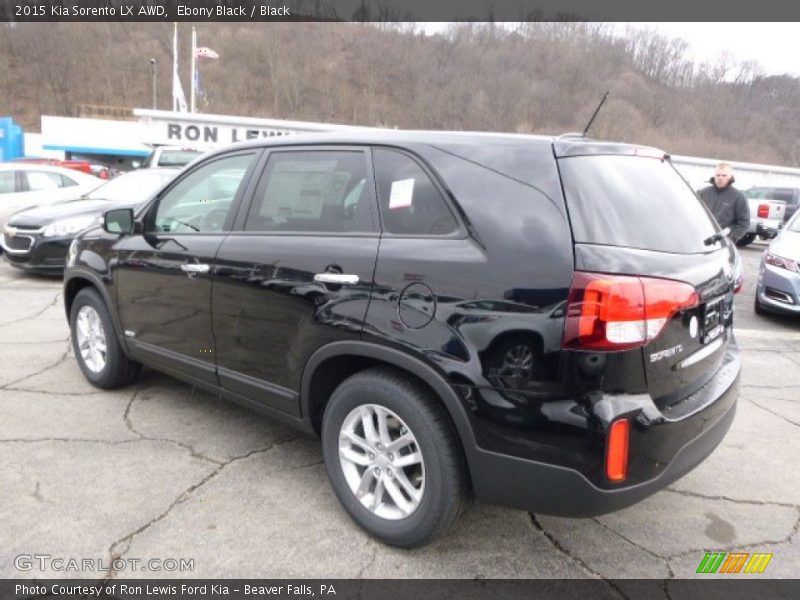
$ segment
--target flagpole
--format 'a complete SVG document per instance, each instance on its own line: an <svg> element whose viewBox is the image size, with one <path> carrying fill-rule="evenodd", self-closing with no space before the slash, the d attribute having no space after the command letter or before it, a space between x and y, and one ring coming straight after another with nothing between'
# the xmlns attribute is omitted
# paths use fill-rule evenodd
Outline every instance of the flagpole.
<svg viewBox="0 0 800 600"><path fill-rule="evenodd" d="M197 77L196 64L196 29L193 25L192 30L191 57L191 89L190 112L195 114L195 101Z"/></svg>
<svg viewBox="0 0 800 600"><path fill-rule="evenodd" d="M177 47L178 49L177 34L177 22L174 22L173 47L173 112L177 112L177 97L175 85L175 81L177 77L178 68Z"/></svg>

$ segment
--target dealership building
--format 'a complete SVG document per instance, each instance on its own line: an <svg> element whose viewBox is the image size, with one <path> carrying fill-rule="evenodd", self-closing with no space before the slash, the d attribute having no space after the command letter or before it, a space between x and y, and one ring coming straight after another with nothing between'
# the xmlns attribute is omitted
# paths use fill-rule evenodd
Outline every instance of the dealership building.
<svg viewBox="0 0 800 600"><path fill-rule="evenodd" d="M72 159L84 159L90 162L106 164L121 170L128 170L149 154L153 147L161 145L176 145L205 149L249 139L349 129L349 126L286 120L253 118L143 109L117 109L100 107L82 108L83 117L41 116L41 134L25 134L24 155L29 156Z"/></svg>
<svg viewBox="0 0 800 600"><path fill-rule="evenodd" d="M24 133L24 145L11 143L21 137L21 129L9 118L0 118L0 161L20 156L83 159L125 171L133 168L146 157L156 145L175 145L205 149L250 139L352 129L352 126L324 123L141 109L131 109L83 105L79 109L80 117L41 116L41 134ZM727 160L736 170L737 185L741 190L753 186L775 186L800 187L800 169ZM720 159L672 155L673 164L694 189L706 185Z"/></svg>

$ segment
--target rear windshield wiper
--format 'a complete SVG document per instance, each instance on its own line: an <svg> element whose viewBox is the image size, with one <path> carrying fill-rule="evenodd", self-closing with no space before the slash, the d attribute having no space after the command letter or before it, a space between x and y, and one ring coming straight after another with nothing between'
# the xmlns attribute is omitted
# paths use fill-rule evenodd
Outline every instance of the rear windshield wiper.
<svg viewBox="0 0 800 600"><path fill-rule="evenodd" d="M704 240L704 245L709 246L719 241L721 241L730 234L730 228L727 227L723 229Z"/></svg>

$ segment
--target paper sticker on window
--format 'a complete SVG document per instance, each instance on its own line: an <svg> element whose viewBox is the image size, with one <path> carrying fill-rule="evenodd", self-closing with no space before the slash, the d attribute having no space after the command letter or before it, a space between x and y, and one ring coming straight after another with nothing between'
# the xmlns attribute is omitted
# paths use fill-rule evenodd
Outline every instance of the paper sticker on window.
<svg viewBox="0 0 800 600"><path fill-rule="evenodd" d="M410 179L400 180L392 182L389 202L389 209L393 209L406 208L412 206L412 202L414 185L415 180L412 178Z"/></svg>

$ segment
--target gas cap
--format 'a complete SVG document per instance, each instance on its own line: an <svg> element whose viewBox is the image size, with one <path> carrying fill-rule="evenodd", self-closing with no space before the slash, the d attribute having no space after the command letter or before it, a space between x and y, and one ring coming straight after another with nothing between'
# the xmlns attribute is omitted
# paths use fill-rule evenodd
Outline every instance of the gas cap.
<svg viewBox="0 0 800 600"><path fill-rule="evenodd" d="M401 293L399 299L399 315L401 320L405 326L411 329L419 329L427 325L432 320L435 313L436 305L435 298L432 290L424 284L416 282L407 286Z"/></svg>

